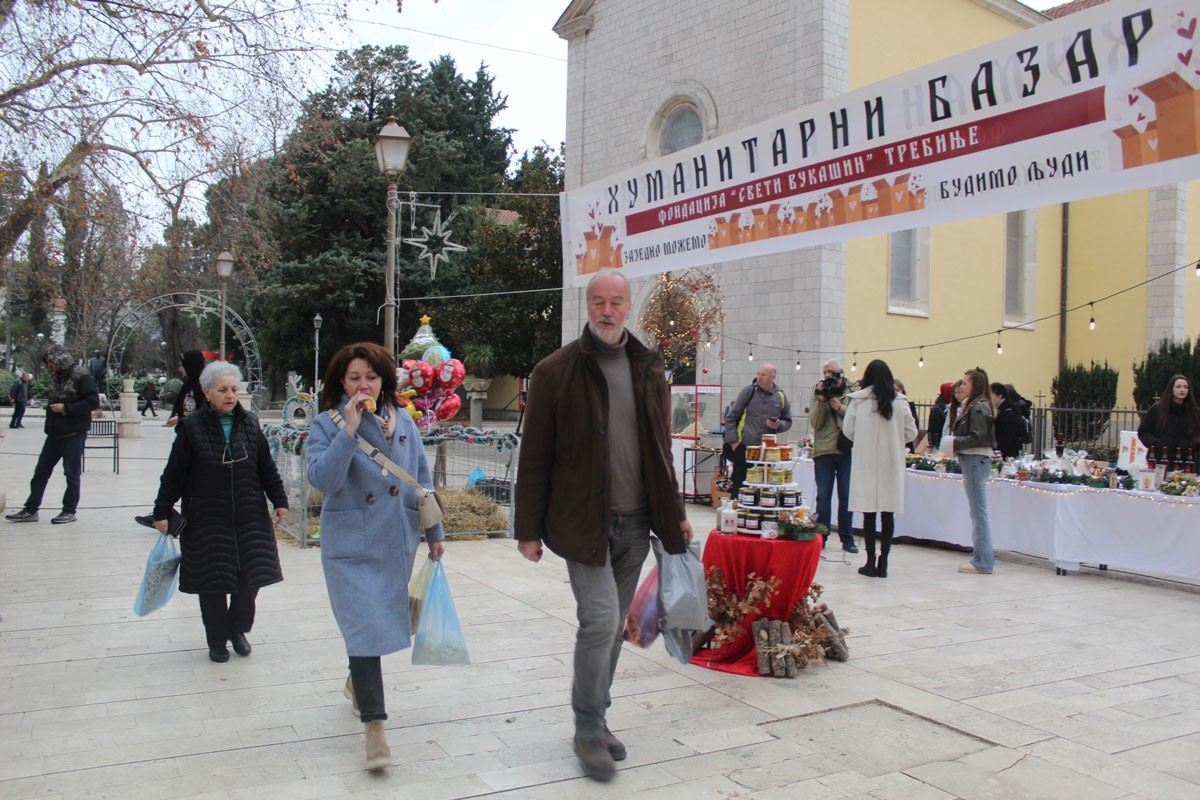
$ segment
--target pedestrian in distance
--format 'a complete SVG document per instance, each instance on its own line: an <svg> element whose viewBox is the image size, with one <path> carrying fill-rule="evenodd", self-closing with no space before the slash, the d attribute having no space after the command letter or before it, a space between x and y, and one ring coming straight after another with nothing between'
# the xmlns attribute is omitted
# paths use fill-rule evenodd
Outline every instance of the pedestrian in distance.
<svg viewBox="0 0 1200 800"><path fill-rule="evenodd" d="M144 402L143 408L141 410L141 416L144 418L148 410L153 417L157 417L153 402L159 398L156 381L153 376L147 376L141 391L141 397Z"/></svg>
<svg viewBox="0 0 1200 800"><path fill-rule="evenodd" d="M905 474L907 443L915 439L917 428L907 397L896 391L896 382L887 363L876 358L867 365L860 383L862 388L849 395L849 407L843 421L844 435L854 443L854 479L850 487L849 508L863 514L863 532L867 561L857 572L867 577L888 577L889 558L894 532L894 515L904 511ZM876 530L880 533L878 560L876 556ZM877 514L882 527L877 529Z"/></svg>
<svg viewBox="0 0 1200 800"><path fill-rule="evenodd" d="M533 370L527 401L517 484L515 531L519 551L528 561L539 562L546 547L565 560L578 620L571 699L575 731L573 747L587 776L605 782L615 775L615 762L626 758L626 747L609 729L607 717L613 680L622 646L622 631L654 530L668 553L683 553L692 537L672 465L670 429L671 405L662 359L624 328L631 310L631 285L620 272L605 269L592 277L585 290L588 323L579 337L543 359Z"/></svg>
<svg viewBox="0 0 1200 800"><path fill-rule="evenodd" d="M30 493L21 510L7 515L6 520L13 522L32 522L37 520L46 487L56 465L61 461L66 482L61 512L50 521L55 524L74 523L80 498L83 451L93 412L101 404L94 379L61 344L51 344L45 353L42 361L51 373L48 386L46 416L44 427L46 438L39 456L30 485Z"/></svg>
<svg viewBox="0 0 1200 800"><path fill-rule="evenodd" d="M422 531L418 512L419 493L393 470L397 466L424 487L432 487L432 478L419 431L410 415L397 407L396 363L386 349L368 341L342 347L330 361L319 401L322 412L312 423L307 445L308 481L322 494L321 527L321 560L333 614L343 637L350 670L344 691L364 726L367 770L382 770L393 762L383 723L387 720L381 657L409 647L411 642L408 587L422 535L427 544L430 561L442 558L444 533L441 523ZM382 468L369 452L374 450L392 463Z"/></svg>
<svg viewBox="0 0 1200 800"><path fill-rule="evenodd" d="M12 417L10 421L10 428L23 428L23 420L30 397L30 387L31 373L23 371L21 375L12 383L9 394L14 406Z"/></svg>
<svg viewBox="0 0 1200 800"><path fill-rule="evenodd" d="M951 430L951 448L959 460L972 526L973 554L971 560L958 568L959 572L971 574L989 574L993 572L995 560L987 506L987 484L990 478L995 442L994 415L987 373L979 367L967 371L955 390L959 406L951 408L949 423Z"/></svg>
<svg viewBox="0 0 1200 800"><path fill-rule="evenodd" d="M222 663L229 660L228 641L239 656L249 656L252 647L246 635L253 628L258 590L283 580L272 519L266 504L272 504L274 521L281 521L289 509L286 493L258 419L238 402L241 373L237 366L219 361L209 364L199 377L208 401L201 411L187 417L177 430L154 504L154 529L167 535L174 505L182 499L181 511L186 523L180 535L182 560L179 575L179 591L197 595L211 661Z"/></svg>

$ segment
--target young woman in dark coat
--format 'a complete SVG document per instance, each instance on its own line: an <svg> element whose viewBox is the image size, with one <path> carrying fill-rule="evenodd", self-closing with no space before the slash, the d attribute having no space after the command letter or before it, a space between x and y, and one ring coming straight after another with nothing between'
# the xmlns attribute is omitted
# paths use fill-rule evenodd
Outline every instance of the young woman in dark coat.
<svg viewBox="0 0 1200 800"><path fill-rule="evenodd" d="M1173 375L1160 398L1151 407L1143 417L1138 430L1139 440L1161 461L1185 459L1188 448L1196 448L1200 442L1200 409L1192 392L1189 379L1182 375Z"/></svg>
<svg viewBox="0 0 1200 800"><path fill-rule="evenodd" d="M161 480L154 510L154 528L166 535L171 508L182 498L182 512L187 522L180 536L182 553L179 590L198 595L211 661L222 662L229 660L228 640L239 655L248 656L252 650L246 636L253 626L258 589L283 580L268 499L274 507L274 521L281 521L288 509L287 496L257 419L238 404L238 385L242 375L236 366L225 362L212 362L199 377L208 403L182 420Z"/></svg>

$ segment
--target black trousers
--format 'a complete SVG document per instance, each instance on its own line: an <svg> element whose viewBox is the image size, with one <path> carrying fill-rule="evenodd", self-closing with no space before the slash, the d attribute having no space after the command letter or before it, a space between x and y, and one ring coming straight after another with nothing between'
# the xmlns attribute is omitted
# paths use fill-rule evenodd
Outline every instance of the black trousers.
<svg viewBox="0 0 1200 800"><path fill-rule="evenodd" d="M251 588L247 585L245 571L238 574L238 590L232 594L219 593L198 593L198 599L207 640L210 645L226 643L233 632L248 633L252 628L255 616L258 588Z"/></svg>
<svg viewBox="0 0 1200 800"><path fill-rule="evenodd" d="M738 492L746 480L747 469L746 456L746 445L740 442L735 450L730 444L726 443L723 447L725 457L731 465L731 472L730 479L732 484L731 494L735 499Z"/></svg>
<svg viewBox="0 0 1200 800"><path fill-rule="evenodd" d="M27 403L23 402L14 402L14 411L10 423L10 427L13 428L23 427L22 421L25 414Z"/></svg>
<svg viewBox="0 0 1200 800"><path fill-rule="evenodd" d="M384 698L384 690L380 656L349 656L349 667L351 680L360 712L360 718L363 723L387 719Z"/></svg>

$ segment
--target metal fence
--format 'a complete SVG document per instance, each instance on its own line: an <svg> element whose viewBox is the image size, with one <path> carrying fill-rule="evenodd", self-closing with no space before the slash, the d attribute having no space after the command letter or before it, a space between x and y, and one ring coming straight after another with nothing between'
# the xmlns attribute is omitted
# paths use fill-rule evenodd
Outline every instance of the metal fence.
<svg viewBox="0 0 1200 800"><path fill-rule="evenodd" d="M1056 434L1063 433L1063 444L1067 449L1084 450L1099 458L1116 459L1120 446L1120 432L1125 431L1136 431L1144 412L1130 408L1078 407L1034 407L1031 412L1033 442L1023 448L1035 453L1043 453L1056 447ZM916 403L918 428L927 429L929 412L934 403Z"/></svg>
<svg viewBox="0 0 1200 800"><path fill-rule="evenodd" d="M493 506L476 498L474 502L447 503L446 527L448 535L481 534L492 536L511 536L513 532L517 446L520 439L513 433L454 427L447 430L425 433L423 442L437 491L473 489L495 502ZM302 548L314 542L319 516L319 496L311 491L307 480L306 427L285 423L268 426L264 429L288 497L289 510L279 527L297 540ZM503 521L489 513L495 507L502 513Z"/></svg>

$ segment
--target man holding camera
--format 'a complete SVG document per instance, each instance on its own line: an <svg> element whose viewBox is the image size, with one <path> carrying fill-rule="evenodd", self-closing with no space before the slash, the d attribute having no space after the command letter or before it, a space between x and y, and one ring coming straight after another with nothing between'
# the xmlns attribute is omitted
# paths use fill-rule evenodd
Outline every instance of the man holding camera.
<svg viewBox="0 0 1200 800"><path fill-rule="evenodd" d="M830 359L823 364L823 379L816 384L811 405L810 422L812 428L814 469L817 489L816 512L818 519L832 530L831 517L832 494L836 480L839 506L837 528L844 550L849 553L859 553L853 534L853 516L848 507L851 469L851 454L848 447L844 450L839 447L839 436L846 411L846 397L850 389L840 362L836 359Z"/></svg>
<svg viewBox="0 0 1200 800"><path fill-rule="evenodd" d="M777 371L774 365L765 362L758 370L755 381L741 391L728 410L724 422L724 447L725 455L732 465L731 480L732 484L731 493L735 496L745 482L747 470L745 451L746 445L760 445L764 433L783 433L791 428L790 405L784 393L775 383Z"/></svg>

